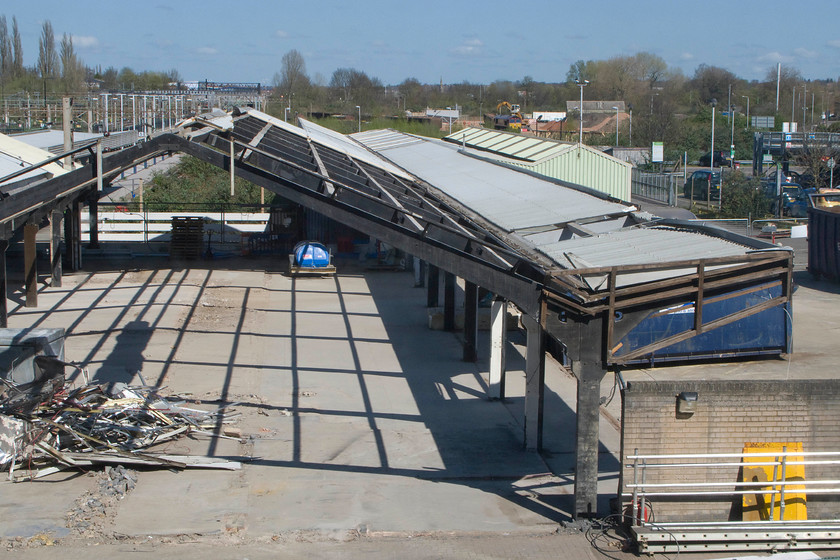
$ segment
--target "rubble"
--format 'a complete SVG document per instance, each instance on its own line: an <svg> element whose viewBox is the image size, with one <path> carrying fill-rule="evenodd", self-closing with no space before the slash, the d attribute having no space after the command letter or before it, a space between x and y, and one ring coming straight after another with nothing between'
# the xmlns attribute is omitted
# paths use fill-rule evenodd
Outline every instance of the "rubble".
<svg viewBox="0 0 840 560"><path fill-rule="evenodd" d="M151 446L190 434L229 437L215 432L224 429L224 434L242 434L238 429L222 428L236 416L223 413L231 404L209 412L187 407L184 400L170 400L159 393L161 389L144 385L130 386L123 383L107 384L89 384L73 389L65 388L63 371L24 386L18 386L4 379L5 389L0 395L0 469L9 469L9 479L15 481L37 478L67 468L80 468L98 464L115 465L107 473L118 472L125 480L115 486L127 492L134 483L132 476L127 475L123 465L152 466L181 469L188 467L234 469L240 468L240 462L210 457L169 455L148 451Z"/></svg>

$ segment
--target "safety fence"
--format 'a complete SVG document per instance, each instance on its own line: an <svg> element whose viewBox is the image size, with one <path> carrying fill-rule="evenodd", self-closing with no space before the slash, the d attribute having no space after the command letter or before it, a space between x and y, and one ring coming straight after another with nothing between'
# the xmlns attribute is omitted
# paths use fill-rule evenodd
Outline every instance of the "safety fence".
<svg viewBox="0 0 840 560"><path fill-rule="evenodd" d="M682 185L683 178L683 174L666 174L645 172L633 167L631 174L631 194L670 205L671 206L676 206L678 192Z"/></svg>
<svg viewBox="0 0 840 560"><path fill-rule="evenodd" d="M809 518L805 499L840 494L840 451L805 452L798 443L777 445L761 444L762 449L748 448L740 453L677 454L641 454L636 450L626 457L624 482L621 497L625 507L625 519L630 525L642 552L733 550L761 549L772 550L812 546L840 549L840 521ZM734 518L731 512L719 520L699 521L692 517L692 506L698 504L708 512L709 503L727 501L739 504L740 519ZM659 520L655 518L658 503L669 506L667 519Z"/></svg>

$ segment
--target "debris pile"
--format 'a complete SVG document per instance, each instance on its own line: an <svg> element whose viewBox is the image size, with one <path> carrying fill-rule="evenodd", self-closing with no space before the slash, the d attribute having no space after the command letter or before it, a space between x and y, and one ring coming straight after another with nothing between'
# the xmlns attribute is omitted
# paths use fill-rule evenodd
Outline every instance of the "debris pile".
<svg viewBox="0 0 840 560"><path fill-rule="evenodd" d="M76 389L66 390L62 373L41 380L28 386L16 386L5 380L6 388L0 395L0 469L8 469L10 480L22 480L41 477L63 469L86 467L96 464L136 465L181 468L194 467L236 469L240 466L238 462L206 457L168 455L146 451L151 446L189 434L201 434L224 438L213 431L231 420L233 415L223 415L224 407L211 412L186 407L184 401L171 401L159 394L159 389L145 385L131 386L121 383L110 385L88 384Z"/></svg>

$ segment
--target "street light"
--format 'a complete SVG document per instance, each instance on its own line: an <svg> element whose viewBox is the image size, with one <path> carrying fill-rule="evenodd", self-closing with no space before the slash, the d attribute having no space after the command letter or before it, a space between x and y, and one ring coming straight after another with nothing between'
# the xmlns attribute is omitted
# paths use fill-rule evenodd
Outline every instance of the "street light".
<svg viewBox="0 0 840 560"><path fill-rule="evenodd" d="M632 104L628 104L629 114L629 147L633 148L632 147L632 124L633 106Z"/></svg>
<svg viewBox="0 0 840 560"><path fill-rule="evenodd" d="M745 130L748 130L749 128L750 123L749 118L749 114L750 100L749 96L741 96L742 98L746 98L747 102L746 117L747 121L746 125Z"/></svg>
<svg viewBox="0 0 840 560"><path fill-rule="evenodd" d="M734 161L734 125L735 121L734 116L734 106L730 105L729 108L729 113L731 118L730 122L731 126L731 132L730 155L730 167L734 169L735 166Z"/></svg>
<svg viewBox="0 0 840 560"><path fill-rule="evenodd" d="M583 128L583 88L590 83L589 80L576 80L576 84L580 87L580 107L579 105L580 121L579 146L580 147L582 146Z"/></svg>
<svg viewBox="0 0 840 560"><path fill-rule="evenodd" d="M619 135L619 107L615 106L611 108L616 111L616 140L615 144L617 148L618 147Z"/></svg>
<svg viewBox="0 0 840 560"><path fill-rule="evenodd" d="M716 98L711 98L710 102L712 110L712 120L711 137L710 160L710 172L713 173L714 171L714 147L715 125L715 107L717 103Z"/></svg>
<svg viewBox="0 0 840 560"><path fill-rule="evenodd" d="M361 130L361 113L360 106L357 105L356 108L358 111L358 131L360 134Z"/></svg>

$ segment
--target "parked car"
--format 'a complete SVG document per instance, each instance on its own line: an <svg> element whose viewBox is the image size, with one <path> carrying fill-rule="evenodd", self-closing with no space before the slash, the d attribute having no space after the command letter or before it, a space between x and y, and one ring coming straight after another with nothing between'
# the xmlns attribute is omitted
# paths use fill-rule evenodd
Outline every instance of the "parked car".
<svg viewBox="0 0 840 560"><path fill-rule="evenodd" d="M729 164L728 153L722 150L714 150L714 167L721 167ZM702 155L699 159L699 165L702 167L709 167L710 165L712 152L709 152Z"/></svg>
<svg viewBox="0 0 840 560"><path fill-rule="evenodd" d="M781 184L782 192L781 196L782 202L782 209L781 216L802 217L806 217L809 204L808 191L814 189L806 189L797 183L786 182ZM775 184L769 183L764 186L764 193L770 202L770 210L775 216L778 212L779 198L777 188Z"/></svg>
<svg viewBox="0 0 840 560"><path fill-rule="evenodd" d="M689 198L695 200L719 200L720 196L721 178L721 174L718 172L713 173L708 170L697 170L690 175L685 183L683 191L685 198Z"/></svg>

